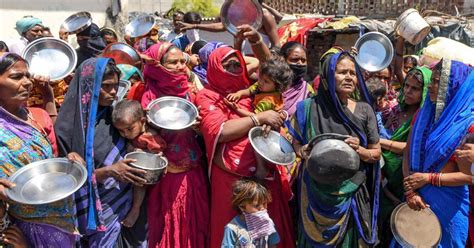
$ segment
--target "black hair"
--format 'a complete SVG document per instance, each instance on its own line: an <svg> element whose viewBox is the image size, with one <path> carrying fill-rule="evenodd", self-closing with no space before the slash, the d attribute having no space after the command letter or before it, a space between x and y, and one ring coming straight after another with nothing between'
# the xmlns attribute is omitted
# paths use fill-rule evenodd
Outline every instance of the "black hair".
<svg viewBox="0 0 474 248"><path fill-rule="evenodd" d="M284 91L287 87L293 80L293 73L288 64L282 60L275 59L277 60L268 60L260 64L259 71L260 75L265 75L276 84L276 90L280 92Z"/></svg>
<svg viewBox="0 0 474 248"><path fill-rule="evenodd" d="M19 55L18 55L14 53L10 53L6 55L0 60L0 75L4 74L4 73L16 63L20 61L22 61L27 64L29 63ZM0 56L1 58L1 54Z"/></svg>
<svg viewBox="0 0 474 248"><path fill-rule="evenodd" d="M106 66L104 73L104 78L108 76L118 75L117 76L119 79L121 75L121 71L120 70L116 65L114 60L110 59Z"/></svg>
<svg viewBox="0 0 474 248"><path fill-rule="evenodd" d="M199 50L207 44L207 42L202 40L199 40L194 42L191 48L191 53L194 54L199 54Z"/></svg>
<svg viewBox="0 0 474 248"><path fill-rule="evenodd" d="M280 54L286 59L288 58L291 53L295 48L299 48L303 49L305 53L307 52L306 48L300 43L299 43L295 41L291 41L286 43L281 47L280 52Z"/></svg>
<svg viewBox="0 0 474 248"><path fill-rule="evenodd" d="M180 11L182 10L178 10L174 12L172 16L173 18L173 19L178 16L180 16L178 15L184 16L184 12Z"/></svg>
<svg viewBox="0 0 474 248"><path fill-rule="evenodd" d="M404 63L405 64L406 64L410 62L414 65L412 66L417 66L418 63L417 62L416 58L415 58L411 56L408 56L403 59Z"/></svg>
<svg viewBox="0 0 474 248"><path fill-rule="evenodd" d="M384 97L387 93L387 89L385 83L382 82L379 78L373 77L374 78L369 78L369 79L365 81L366 86L369 92L369 93L374 100L376 100L381 97Z"/></svg>
<svg viewBox="0 0 474 248"><path fill-rule="evenodd" d="M0 41L0 51L9 52L9 48L8 47L4 41Z"/></svg>
<svg viewBox="0 0 474 248"><path fill-rule="evenodd" d="M100 35L103 39L106 35L112 36L117 39L118 39L117 34L113 31L109 29L105 28L105 29L100 30Z"/></svg>
<svg viewBox="0 0 474 248"><path fill-rule="evenodd" d="M112 114L112 122L115 123L126 121L129 121L134 122L138 121L145 116L144 111L139 101L133 100L124 99L116 104L114 107Z"/></svg>
<svg viewBox="0 0 474 248"><path fill-rule="evenodd" d="M184 14L183 21L185 23L196 24L200 24L202 20L202 19L201 15L195 12L188 12Z"/></svg>

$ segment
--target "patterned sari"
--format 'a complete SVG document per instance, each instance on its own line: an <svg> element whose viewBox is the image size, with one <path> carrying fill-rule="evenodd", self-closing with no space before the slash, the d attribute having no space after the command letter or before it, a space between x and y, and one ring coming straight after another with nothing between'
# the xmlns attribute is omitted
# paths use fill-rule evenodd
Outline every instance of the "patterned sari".
<svg viewBox="0 0 474 248"><path fill-rule="evenodd" d="M95 178L95 170L112 164L120 160L125 153L125 141L120 136L117 130L112 126L111 119L112 108L99 106L99 94L104 73L109 60L104 58L92 58L85 61L78 69L66 95L66 99L62 106L57 119L55 128L58 140L58 147L60 154L66 154L70 152L76 152L85 158L88 174L88 179L86 183L75 195L77 212L79 223L79 229L82 235L81 242L84 247L113 247L118 240L121 229L120 221L125 217L131 207L132 195L130 184L121 183L110 177L103 182L97 182Z"/></svg>
<svg viewBox="0 0 474 248"><path fill-rule="evenodd" d="M352 247L373 245L377 243L377 234L376 225L378 208L379 175L380 171L378 164L369 164L361 161L360 170L351 178L338 185L323 185L318 183L311 178L304 163L298 178L299 227L298 247ZM308 144L317 134L336 133L358 137L362 146L366 147L370 144L376 144L379 140L374 113L370 103L370 99L359 69L356 67L358 78L358 92L363 100L356 105L365 106L364 112L368 114L367 119L363 120L356 116L357 106L356 111L352 113L340 103L335 90L335 70L340 57L345 53L337 53L327 58L328 64L324 79L318 90L318 95L299 103L289 129L294 139L298 140L303 145Z"/></svg>
<svg viewBox="0 0 474 248"><path fill-rule="evenodd" d="M42 246L47 247L71 247L74 243L76 230L75 226L76 222L73 197L67 198L50 204L36 205L24 205L16 203L10 203L9 213L14 219L15 224L20 228L31 245L38 247ZM4 109L0 107L0 177L5 178L11 175L23 166L36 161L53 158L53 151L47 136L29 124L19 119Z"/></svg>
<svg viewBox="0 0 474 248"><path fill-rule="evenodd" d="M440 172L454 153L455 149L460 146L470 127L474 122L474 116L472 112L474 107L474 72L470 67L460 62L444 59L442 65L437 101L433 103L428 97L417 115L411 136L411 141L409 149L409 159L410 171L427 173ZM442 238L440 247L465 247L468 231L469 195L467 186L451 187L436 187L428 183L418 191L439 219L442 229Z"/></svg>

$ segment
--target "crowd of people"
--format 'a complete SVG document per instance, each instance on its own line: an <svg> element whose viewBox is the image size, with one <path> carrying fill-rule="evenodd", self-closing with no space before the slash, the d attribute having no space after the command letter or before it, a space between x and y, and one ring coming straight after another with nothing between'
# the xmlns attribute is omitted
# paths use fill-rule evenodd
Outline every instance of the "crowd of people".
<svg viewBox="0 0 474 248"><path fill-rule="evenodd" d="M471 212L468 186L473 184L474 72L471 66L447 59L428 65L421 65L416 55L404 55L404 39L398 36L395 43L396 56L391 66L376 73L365 72L355 61L356 50L347 51L335 46L321 56L318 80L308 79L308 54L304 45L296 42L281 44L276 34L276 24L281 18L270 8L265 10L263 30L256 30L248 25L239 26L234 45L200 39L198 30L223 31L223 24L201 24L200 14L176 12L172 16L175 29L165 35L155 28L143 37L119 37L113 29L92 24L85 30L76 34L78 62L75 72L61 80L52 83L47 76L29 74L27 61L20 56L22 49L35 39L52 35L40 19L30 16L19 19L15 28L21 36L16 42L0 42L0 228L2 242L13 247L212 247L401 247L393 237L390 216L396 206L405 202L414 210L430 208L438 218L442 229L440 247L471 247L474 243L474 212ZM4 191L15 186L7 179L17 170L33 162L54 157L66 157L84 165L90 175L86 183L70 197L50 204L26 205L10 201ZM346 135L345 141L357 154L360 160L359 169L344 180L315 179L312 173L312 140L320 134ZM182 130L157 129L148 123L146 113L149 103L163 95L183 98L196 105L200 113L192 127ZM275 129L291 142L297 155L296 163L288 166L277 165L264 160L254 151L248 137L249 129L261 125L265 133ZM146 185L146 171L129 166L135 160L123 158L126 153L139 150L163 156L169 161L165 175L154 185ZM126 64L116 64L113 59L100 57L104 47L123 39L140 53L144 66L139 68ZM118 80L128 80L132 85L125 99L117 102ZM60 29L59 38L67 40L69 34Z"/></svg>

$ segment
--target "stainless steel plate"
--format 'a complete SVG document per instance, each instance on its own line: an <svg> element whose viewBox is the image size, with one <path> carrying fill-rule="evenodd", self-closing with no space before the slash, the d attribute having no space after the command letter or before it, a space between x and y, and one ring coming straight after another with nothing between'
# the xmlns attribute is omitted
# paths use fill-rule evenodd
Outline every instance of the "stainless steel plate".
<svg viewBox="0 0 474 248"><path fill-rule="evenodd" d="M54 38L46 37L45 38L41 38L30 43L26 46L22 53L23 58L28 61L30 73L39 75L50 76L51 80L54 81L59 80L67 76L75 69L77 62L77 56L76 52L69 44L62 40Z"/></svg>
<svg viewBox="0 0 474 248"><path fill-rule="evenodd" d="M145 14L144 15L140 15L133 19L130 23L126 25L125 29L125 33L131 37L132 38L134 38L142 36L148 34L152 29L155 26L156 22L153 16Z"/></svg>
<svg viewBox="0 0 474 248"><path fill-rule="evenodd" d="M7 196L12 200L23 204L34 205L51 203L65 198L69 196L79 189L83 185L87 178L87 172L86 167L76 162L72 163L67 158L55 158L38 161L27 165L19 170L9 177L9 180L16 184L15 188L7 189Z"/></svg>
<svg viewBox="0 0 474 248"><path fill-rule="evenodd" d="M131 82L127 80L120 80L119 83L119 87L117 91L117 98L114 102L113 105L116 106L114 105L124 99L125 96L129 90L131 86Z"/></svg>
<svg viewBox="0 0 474 248"><path fill-rule="evenodd" d="M253 127L249 132L248 136L251 144L256 152L269 162L273 163L277 165L289 165L293 163L296 159L296 155L290 142L283 137L276 131L271 131L266 138L263 135L263 131L262 127Z"/></svg>
<svg viewBox="0 0 474 248"><path fill-rule="evenodd" d="M118 64L128 64L134 66L138 68L142 68L142 61L140 56L136 50L132 47L127 44L123 43L112 43L105 48L102 54L102 57L110 58L114 59L115 63Z"/></svg>
<svg viewBox="0 0 474 248"><path fill-rule="evenodd" d="M223 23L226 28L231 34L236 35L238 32L237 27L244 24L247 24L254 27L257 30L259 30L262 24L263 14L262 7L257 0L226 0L222 6L220 14Z"/></svg>
<svg viewBox="0 0 474 248"><path fill-rule="evenodd" d="M130 166L140 169L145 170L147 173L142 177L147 180L147 184L154 184L159 181L168 164L168 160L164 157L155 154L143 152L132 152L125 155L125 158L136 159L137 161L133 163L130 163Z"/></svg>
<svg viewBox="0 0 474 248"><path fill-rule="evenodd" d="M360 37L355 44L358 54L355 59L359 65L365 70L370 72L374 72L382 70L386 68L390 65L394 55L394 50L391 41L383 34L379 32L369 32Z"/></svg>
<svg viewBox="0 0 474 248"><path fill-rule="evenodd" d="M89 27L92 23L91 13L87 12L79 12L70 16L62 23L61 27L65 29L65 31L69 33L70 34L74 34L79 33L83 31Z"/></svg>
<svg viewBox="0 0 474 248"><path fill-rule="evenodd" d="M159 98L151 102L148 106L149 112L148 110L147 116L151 124L159 128L171 130L180 130L185 129L191 126L195 121L198 115L198 109L190 102L182 98L176 97L168 96Z"/></svg>

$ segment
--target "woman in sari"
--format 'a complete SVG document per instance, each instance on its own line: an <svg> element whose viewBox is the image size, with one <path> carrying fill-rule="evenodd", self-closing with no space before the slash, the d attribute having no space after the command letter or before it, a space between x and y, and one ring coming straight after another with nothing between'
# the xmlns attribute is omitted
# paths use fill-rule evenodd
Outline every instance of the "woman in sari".
<svg viewBox="0 0 474 248"><path fill-rule="evenodd" d="M33 87L28 70L28 65L26 61L15 53L0 54L0 178L7 178L24 166L33 162L53 158L56 154L56 140L52 122L46 111L38 108L25 108L29 94ZM13 233L20 234L22 231L28 246L39 247L73 247L77 237L76 220L73 197L68 197L62 200L53 203L40 205L27 205L11 202L8 211L8 215L15 226ZM7 244L14 240L12 230L4 232ZM82 161L76 153L67 155L70 159ZM2 218L2 228L8 226L6 220ZM36 81L45 81L43 77L35 76ZM53 103L54 98L50 97L49 102Z"/></svg>
<svg viewBox="0 0 474 248"><path fill-rule="evenodd" d="M361 159L360 170L351 178L339 184L329 185L320 184L310 177L306 164L302 167L299 176L299 228L298 247L361 247L375 245L377 241L376 221L378 209L379 169L377 162L380 157L381 152L375 115L370 103L371 102L360 71L353 58L347 52L335 54L326 58L327 70L324 74L317 96L298 103L289 131L293 136L293 145L298 154L302 159L306 159L309 153L307 144L318 134L335 133L353 136L345 141L357 152ZM348 98L355 93L357 88L362 101L357 102Z"/></svg>
<svg viewBox="0 0 474 248"><path fill-rule="evenodd" d="M283 93L284 101L284 108L288 113L290 117L293 115L296 110L296 104L310 97L315 93L313 87L305 81L304 77L306 76L307 72L307 61L306 48L299 43L294 41L292 42L288 42L283 45L280 51L285 60L289 65L292 70L294 75L293 82L289 86L287 90Z"/></svg>
<svg viewBox="0 0 474 248"><path fill-rule="evenodd" d="M158 130L159 135L166 141L167 145L164 155L168 160L167 172L158 183L150 188L148 194L149 247L164 247L168 248L181 247L197 248L202 247L208 247L209 201L207 180L203 168L204 162L203 155L196 138L198 134L191 128L175 131L162 129ZM160 97L167 96L181 97L194 103L197 87L188 82L186 62L183 53L178 48L167 42L162 42L149 48L144 54L153 59L155 63L145 65L144 74L146 85L146 89L141 102L145 109L150 102Z"/></svg>
<svg viewBox="0 0 474 248"><path fill-rule="evenodd" d="M425 67L416 67L409 71L405 80L404 86L400 92L398 102L398 106L392 109L388 123L390 128L386 129L391 134L391 139L380 139L380 143L383 150L382 154L384 161L382 168L383 179L382 184L383 189L380 200L380 214L379 218L381 234L381 245L388 244L392 238L392 234L390 230L390 217L394 208L402 202L404 198L403 191L403 175L402 171L403 151L405 149L408 136L412 123L413 117L423 103L428 93L428 86L431 80L431 70Z"/></svg>
<svg viewBox="0 0 474 248"><path fill-rule="evenodd" d="M211 209L210 232L210 248L221 247L225 225L238 214L232 207L232 184L242 177L253 177L256 170L256 163L255 154L248 138L248 131L253 127L261 124L273 127L278 130L284 121L277 112L271 110L262 112L250 117L241 117L232 108L228 107L224 101L227 95L250 86L246 72L245 61L240 52L229 47L219 47L210 54L207 74L208 84L197 96L196 103L201 106L202 122L201 129L206 145L211 183ZM269 169L272 176L268 179L263 180L263 184L270 190L273 200L268 205L268 210L270 217L274 222L281 241L278 247L290 248L295 246L293 235L293 227L288 202L291 196L291 190L284 174L280 170L280 166L272 165ZM256 54L269 54L268 48L261 42L254 42L259 40L258 33L249 27L242 27L242 32L248 32L250 41ZM252 99L244 98L237 102L238 107L253 113Z"/></svg>
<svg viewBox="0 0 474 248"><path fill-rule="evenodd" d="M462 145L470 127L474 122L474 116L472 112L474 105L474 73L472 68L460 62L445 59L433 70L432 81L429 88L429 96L418 113L408 141L403 163L404 167L404 187L408 205L413 209L417 210L429 207L437 216L442 228L442 236L440 247L465 247L468 231L469 195L467 185L472 184L472 177L459 171L456 160L452 158L456 149Z"/></svg>
<svg viewBox="0 0 474 248"><path fill-rule="evenodd" d="M75 194L79 230L82 235L81 244L85 247L115 247L122 229L120 221L124 219L130 208L132 199L131 183L140 186L146 181L137 175L143 175L144 171L129 167L126 163L134 161L129 159L122 159L126 151L126 143L111 123L112 104L116 97L120 72L111 59L101 58L92 58L87 60L78 68L72 81L58 116L55 129L58 140L59 153L64 154L73 151L83 156L86 162L88 177L87 183Z"/></svg>

